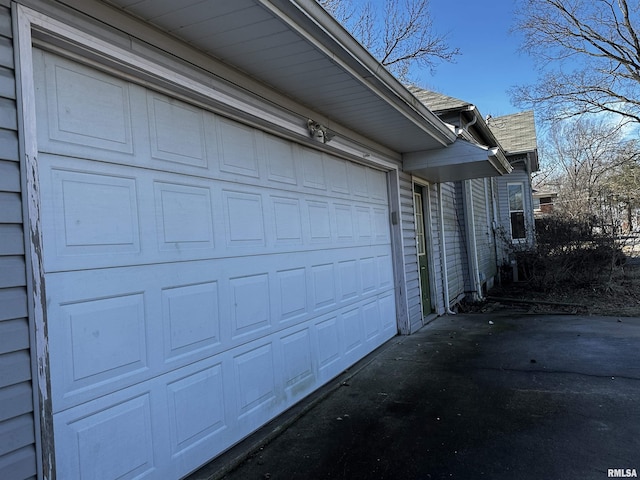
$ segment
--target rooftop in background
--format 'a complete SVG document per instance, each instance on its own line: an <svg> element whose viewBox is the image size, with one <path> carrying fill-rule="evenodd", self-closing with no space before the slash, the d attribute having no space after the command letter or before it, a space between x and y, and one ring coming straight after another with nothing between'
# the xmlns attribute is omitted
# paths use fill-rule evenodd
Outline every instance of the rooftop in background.
<svg viewBox="0 0 640 480"><path fill-rule="evenodd" d="M412 94L432 111L437 112L460 109L465 109L474 105L463 100L436 92L413 86L407 88Z"/></svg>
<svg viewBox="0 0 640 480"><path fill-rule="evenodd" d="M513 154L537 150L536 131L533 111L522 112L498 117L488 117L487 124L507 154Z"/></svg>

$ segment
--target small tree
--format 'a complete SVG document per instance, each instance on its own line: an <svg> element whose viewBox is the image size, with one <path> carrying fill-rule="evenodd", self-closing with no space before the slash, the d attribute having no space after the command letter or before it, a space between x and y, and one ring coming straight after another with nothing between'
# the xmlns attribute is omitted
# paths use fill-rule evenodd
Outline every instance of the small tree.
<svg viewBox="0 0 640 480"><path fill-rule="evenodd" d="M392 73L402 81L408 81L412 68L418 66L427 67L433 71L440 61L452 62L459 53L459 49L448 47L445 34L436 33L429 7L429 0L385 0L382 13L376 6L378 2L367 1L354 3L350 0L317 0L320 4L340 22L366 48Z"/></svg>
<svg viewBox="0 0 640 480"><path fill-rule="evenodd" d="M623 217L621 222L623 226L622 231L629 232L640 226L634 212L640 208L640 159L637 155L628 162L613 170L606 180L606 187L609 193L610 202L623 211Z"/></svg>
<svg viewBox="0 0 640 480"><path fill-rule="evenodd" d="M554 166L554 182L558 187L558 199L555 206L567 217L583 223L594 222L598 218L601 228L613 224L613 217L605 210L610 207L610 196L615 190L613 179L618 175L616 182L622 182L624 173L633 165L637 165L638 153L638 141L626 138L621 124L613 124L601 116L592 118L580 117L559 123L550 131L545 149L545 162Z"/></svg>

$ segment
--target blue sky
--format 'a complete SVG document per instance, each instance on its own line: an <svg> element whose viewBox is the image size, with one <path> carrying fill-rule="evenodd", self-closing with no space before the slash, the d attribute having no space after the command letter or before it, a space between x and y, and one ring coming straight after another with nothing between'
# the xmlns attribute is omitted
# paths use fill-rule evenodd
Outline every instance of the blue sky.
<svg viewBox="0 0 640 480"><path fill-rule="evenodd" d="M511 114L522 110L512 106L507 90L514 85L535 83L536 77L533 60L518 51L522 39L516 34L509 33L513 25L515 0L430 0L431 10L434 20L434 26L439 33L448 33L448 45L460 48L461 53L454 64L446 63L439 64L433 76L428 69L414 75L418 85L451 96L465 100L477 106L484 117L489 114L496 116Z"/></svg>

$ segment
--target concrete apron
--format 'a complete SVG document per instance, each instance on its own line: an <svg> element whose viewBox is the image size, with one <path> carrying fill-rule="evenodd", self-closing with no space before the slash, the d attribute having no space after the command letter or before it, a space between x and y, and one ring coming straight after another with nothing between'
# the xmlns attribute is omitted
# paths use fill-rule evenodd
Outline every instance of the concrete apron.
<svg viewBox="0 0 640 480"><path fill-rule="evenodd" d="M640 318L617 318L558 316L537 316L515 313L453 315L439 318L411 337L396 337L305 404L283 418L287 429L275 423L191 478L225 478L230 480L269 479L465 479L581 479L630 478L640 473Z"/></svg>

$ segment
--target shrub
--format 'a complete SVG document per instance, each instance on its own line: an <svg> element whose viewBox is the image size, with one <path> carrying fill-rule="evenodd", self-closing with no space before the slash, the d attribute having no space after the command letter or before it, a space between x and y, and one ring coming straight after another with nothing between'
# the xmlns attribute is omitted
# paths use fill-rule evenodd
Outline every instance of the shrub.
<svg viewBox="0 0 640 480"><path fill-rule="evenodd" d="M615 267L624 262L624 255L612 233L599 233L587 223L582 223L556 214L536 221L536 246L524 248L513 247L513 255L517 263L519 280L526 282L533 288L543 292L564 287L583 287L609 284Z"/></svg>

